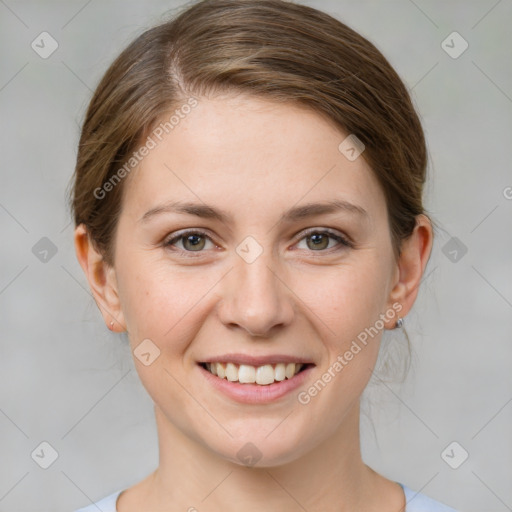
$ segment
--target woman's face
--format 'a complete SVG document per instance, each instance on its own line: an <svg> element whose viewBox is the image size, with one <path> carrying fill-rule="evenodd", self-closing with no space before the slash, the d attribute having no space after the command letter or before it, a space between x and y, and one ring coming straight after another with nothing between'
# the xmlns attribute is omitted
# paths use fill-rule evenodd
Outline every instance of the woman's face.
<svg viewBox="0 0 512 512"><path fill-rule="evenodd" d="M393 256L384 195L364 159L340 144L348 137L318 114L297 106L280 105L244 96L228 96L215 99L198 98L198 105L158 142L127 179L116 239L114 267L118 295L138 374L161 416L168 424L168 432L178 432L222 457L240 463L258 460L258 465L274 465L293 460L336 434L355 410L376 361L383 326L390 329L395 324L399 307L391 296L399 274ZM202 363L236 363L227 369L230 379L258 379L266 384L232 382L209 373ZM303 363L306 369L292 378L282 377L288 363Z"/></svg>

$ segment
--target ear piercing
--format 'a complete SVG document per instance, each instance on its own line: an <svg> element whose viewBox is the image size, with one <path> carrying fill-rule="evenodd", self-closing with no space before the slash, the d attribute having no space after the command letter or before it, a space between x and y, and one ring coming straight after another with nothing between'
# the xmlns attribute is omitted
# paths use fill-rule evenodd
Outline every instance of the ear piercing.
<svg viewBox="0 0 512 512"><path fill-rule="evenodd" d="M110 324L109 329L112 330L113 330L114 325L114 321L111 321Z"/></svg>

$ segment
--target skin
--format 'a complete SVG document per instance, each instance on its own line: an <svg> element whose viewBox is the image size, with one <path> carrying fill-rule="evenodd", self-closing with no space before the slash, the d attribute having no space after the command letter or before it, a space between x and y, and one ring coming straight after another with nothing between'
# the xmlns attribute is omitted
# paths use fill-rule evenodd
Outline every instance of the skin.
<svg viewBox="0 0 512 512"><path fill-rule="evenodd" d="M427 216L418 216L415 230L403 244L400 259L394 259L384 194L363 156L350 162L337 148L347 135L317 113L300 106L278 104L238 94L199 99L199 104L126 178L123 203L116 235L113 267L108 266L90 242L83 226L76 228L75 245L78 258L107 325L117 332L128 331L132 351L145 339L151 339L161 353L148 367L133 357L141 381L154 403L159 442L159 467L145 479L122 493L117 502L118 512L196 510L200 512L280 510L398 512L406 505L402 489L364 464L359 447L359 402L377 358L382 330L306 406L297 402L297 390L268 405L238 404L214 389L201 375L197 363L213 356L236 352L254 355L289 354L309 358L315 365L301 391L311 386L366 328L397 303L402 307L399 316L405 317L413 305L432 246L432 228ZM175 200L207 204L226 211L230 217L227 222L171 212L154 215L145 222L139 220L151 208ZM291 207L339 199L364 207L366 218L344 210L280 223L281 215ZM250 265L236 253L237 246L250 234L261 246L263 253ZM167 247L165 243L186 227L205 230L210 238L199 236L199 251L183 237ZM263 454L255 466L244 466L235 454L249 441ZM330 230L353 241L353 248L325 236L316 247L305 229ZM393 329L397 316L385 320L384 329Z"/></svg>

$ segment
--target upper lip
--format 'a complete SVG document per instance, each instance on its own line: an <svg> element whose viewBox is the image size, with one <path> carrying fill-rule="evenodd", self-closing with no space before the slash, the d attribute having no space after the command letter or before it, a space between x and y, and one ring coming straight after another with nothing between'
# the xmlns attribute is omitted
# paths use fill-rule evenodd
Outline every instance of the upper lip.
<svg viewBox="0 0 512 512"><path fill-rule="evenodd" d="M245 354L235 353L233 354L227 354L219 356L215 356L205 359L200 362L207 363L233 363L239 365L248 365L257 367L265 365L271 365L281 363L292 363L313 364L312 361L302 357L283 354L278 354L262 356L253 356Z"/></svg>

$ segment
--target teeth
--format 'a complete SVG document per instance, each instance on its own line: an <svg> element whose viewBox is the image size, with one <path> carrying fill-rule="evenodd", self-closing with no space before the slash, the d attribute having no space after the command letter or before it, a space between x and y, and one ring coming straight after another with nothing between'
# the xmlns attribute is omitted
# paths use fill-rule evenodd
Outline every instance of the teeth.
<svg viewBox="0 0 512 512"><path fill-rule="evenodd" d="M232 382L249 383L263 385L267 385L287 379L290 379L300 371L303 366L301 363L279 363L275 365L265 365L258 367L243 364L239 366L232 363L206 363L206 367L212 374L217 376L222 379L226 378Z"/></svg>
<svg viewBox="0 0 512 512"><path fill-rule="evenodd" d="M275 377L274 368L270 365L263 365L265 366L258 367L256 371L256 383L262 385L266 385L274 383Z"/></svg>
<svg viewBox="0 0 512 512"><path fill-rule="evenodd" d="M252 383L256 382L256 370L253 366L245 365L240 365L238 372L238 378L237 380L241 383Z"/></svg>
<svg viewBox="0 0 512 512"><path fill-rule="evenodd" d="M216 368L216 373L219 378L224 379L226 376L226 371L225 366L221 363L211 363L208 365L212 368ZM210 370L214 375L215 373L215 372L211 370Z"/></svg>
<svg viewBox="0 0 512 512"><path fill-rule="evenodd" d="M227 380L234 382L234 381L238 381L238 370L237 366L232 363L227 363L226 368L226 376Z"/></svg>
<svg viewBox="0 0 512 512"><path fill-rule="evenodd" d="M279 381L283 381L284 380L286 376L285 371L286 365L282 363L280 363L276 365L275 370L275 380Z"/></svg>
<svg viewBox="0 0 512 512"><path fill-rule="evenodd" d="M285 374L286 378L290 379L295 373L295 363L289 363L286 365Z"/></svg>

